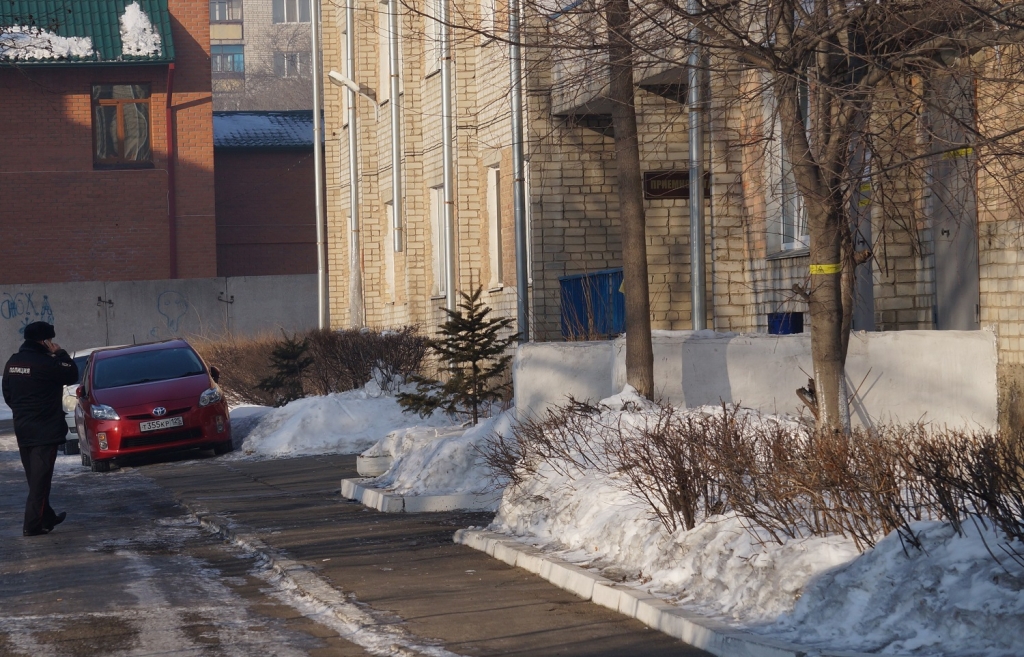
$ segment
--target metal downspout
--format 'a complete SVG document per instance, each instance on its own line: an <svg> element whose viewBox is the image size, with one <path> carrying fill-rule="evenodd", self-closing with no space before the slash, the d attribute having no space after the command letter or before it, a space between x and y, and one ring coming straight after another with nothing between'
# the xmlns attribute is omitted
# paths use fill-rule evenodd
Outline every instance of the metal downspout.
<svg viewBox="0 0 1024 657"><path fill-rule="evenodd" d="M455 269L456 259L454 168L453 137L451 49L449 0L440 0L439 22L442 32L440 58L441 70L442 132L443 162L444 237L446 245L445 271L446 281L446 308L451 311L455 311L457 306L455 285L456 281Z"/></svg>
<svg viewBox="0 0 1024 657"><path fill-rule="evenodd" d="M315 198L318 280L318 325L321 330L329 327L326 266L324 187L324 158L322 132L322 76L320 22L320 0L310 0L311 59L313 94L313 140L315 187Z"/></svg>
<svg viewBox="0 0 1024 657"><path fill-rule="evenodd" d="M689 197L691 272L691 314L693 331L706 329L706 282L703 165L704 150L702 93L702 49L697 44L701 35L695 27L688 34L693 48L688 59L689 176ZM692 17L700 11L698 0L687 0L687 11Z"/></svg>
<svg viewBox="0 0 1024 657"><path fill-rule="evenodd" d="M520 38L520 0L509 0L509 24L512 128L513 196L517 283L517 305L519 340L524 343L529 341L529 281L527 241L530 237L528 233L526 208L523 110L522 99L522 68Z"/></svg>
<svg viewBox="0 0 1024 657"><path fill-rule="evenodd" d="M402 252L404 247L403 232L403 175L402 160L403 152L401 128L400 86L400 56L399 41L398 0L388 0L388 17L390 68L390 106L392 150L392 221L394 245L394 252Z"/></svg>
<svg viewBox="0 0 1024 657"><path fill-rule="evenodd" d="M177 229L176 222L176 189L175 166L177 156L174 123L173 106L172 102L175 64L171 62L168 66L166 89L166 126L168 205L169 253L169 278L178 279Z"/></svg>
<svg viewBox="0 0 1024 657"><path fill-rule="evenodd" d="M358 328L364 326L365 320L361 266L361 253L359 223L360 206L359 191L358 130L357 94L351 88L345 88L348 95L348 131L350 187L350 220L349 224L350 234L349 272L350 320L352 326ZM355 80L355 33L354 0L348 0L345 11L346 35L346 76L351 80Z"/></svg>

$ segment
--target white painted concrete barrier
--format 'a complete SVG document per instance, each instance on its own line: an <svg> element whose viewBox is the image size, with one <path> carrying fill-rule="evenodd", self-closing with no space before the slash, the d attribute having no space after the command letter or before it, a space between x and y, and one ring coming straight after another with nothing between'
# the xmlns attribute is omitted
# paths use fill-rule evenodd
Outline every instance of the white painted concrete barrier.
<svg viewBox="0 0 1024 657"><path fill-rule="evenodd" d="M996 335L990 330L973 331L940 331L856 332L851 338L847 362L848 385L856 394L851 408L854 422L866 426L881 421L913 422L922 420L949 426L997 429ZM717 334L711 331L656 331L653 336L655 364L655 390L657 399L687 407L729 402L771 413L800 413L802 405L794 393L812 377L809 335ZM532 343L520 346L514 368L515 397L520 416L539 413L550 406L564 403L569 396L595 401L619 391L625 385L625 340L621 338L608 342Z"/></svg>

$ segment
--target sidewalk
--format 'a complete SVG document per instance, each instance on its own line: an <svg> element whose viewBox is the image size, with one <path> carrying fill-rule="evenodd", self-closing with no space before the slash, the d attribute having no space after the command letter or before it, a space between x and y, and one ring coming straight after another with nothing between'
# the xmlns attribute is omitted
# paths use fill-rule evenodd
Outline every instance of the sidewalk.
<svg viewBox="0 0 1024 657"><path fill-rule="evenodd" d="M708 655L616 613L582 600L525 571L511 567L476 550L452 542L454 532L462 527L487 525L492 517L485 513L384 514L340 498L339 480L357 476L354 456L317 456L292 459L257 461L214 459L147 466L141 471L172 493L179 502L211 524L267 556L310 587L338 597L351 607L351 596L368 610L376 623L396 623L421 644L436 645L459 655L603 656L624 655L704 657ZM395 654L409 654L398 647Z"/></svg>

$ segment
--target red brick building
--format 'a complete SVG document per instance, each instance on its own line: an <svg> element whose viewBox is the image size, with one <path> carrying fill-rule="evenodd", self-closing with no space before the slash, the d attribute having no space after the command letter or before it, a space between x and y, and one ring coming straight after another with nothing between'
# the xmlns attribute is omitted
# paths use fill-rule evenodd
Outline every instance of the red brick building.
<svg viewBox="0 0 1024 657"><path fill-rule="evenodd" d="M217 231L217 267L219 276L244 276L310 274L317 272L316 225L312 111L214 112L214 137Z"/></svg>
<svg viewBox="0 0 1024 657"><path fill-rule="evenodd" d="M211 277L217 274L208 0L79 0L69 3L19 0L0 3L0 8L0 112L0 240L5 254L0 260L0 284L103 280L107 281Z"/></svg>

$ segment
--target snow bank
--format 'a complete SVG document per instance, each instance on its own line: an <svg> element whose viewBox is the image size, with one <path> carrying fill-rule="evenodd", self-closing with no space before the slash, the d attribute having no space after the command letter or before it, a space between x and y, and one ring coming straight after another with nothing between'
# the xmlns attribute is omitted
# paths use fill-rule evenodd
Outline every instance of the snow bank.
<svg viewBox="0 0 1024 657"><path fill-rule="evenodd" d="M815 647L903 654L1002 657L1024 653L1024 568L1004 556L998 565L985 546L998 553L1005 540L993 531L976 529L960 538L944 523L917 523L926 550L904 552L898 536L892 534L861 555L850 540L839 537L799 539L780 545L747 530L744 520L732 514L708 518L692 530L670 533L652 517L650 509L623 491L626 482L616 476L587 471L569 479L546 462L516 490L507 490L491 529L510 534L580 566L596 569L606 576L633 584L665 599L753 631ZM602 419L602 425L639 421L650 405L629 390L601 403L611 408ZM715 409L698 408L686 412L711 414ZM1024 554L1024 544L1012 546Z"/></svg>
<svg viewBox="0 0 1024 657"><path fill-rule="evenodd" d="M241 448L242 454L269 457L293 456L326 453L359 453L370 447L391 431L417 425L429 427L448 427L452 423L443 415L423 419L411 414L405 414L394 397L382 395L372 383L365 388L319 397L308 397L294 401L281 408L271 409L259 417L258 422L245 436Z"/></svg>
<svg viewBox="0 0 1024 657"><path fill-rule="evenodd" d="M393 461L389 471L373 480L372 485L396 494L411 495L483 494L505 486L504 482L497 482L482 462L481 450L494 433L509 433L513 417L512 412L508 412L483 420L477 425L468 429L434 429L418 426L393 432L365 452L362 456L391 456Z"/></svg>
<svg viewBox="0 0 1024 657"><path fill-rule="evenodd" d="M161 37L154 28L150 19L136 1L125 7L125 11L119 20L123 55L138 56L159 55L161 51Z"/></svg>
<svg viewBox="0 0 1024 657"><path fill-rule="evenodd" d="M8 27L0 34L0 59L13 60L36 60L65 59L73 57L90 57L94 55L92 40L88 37L64 37L36 27L16 25Z"/></svg>

